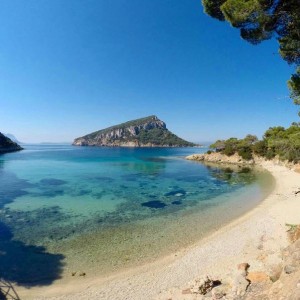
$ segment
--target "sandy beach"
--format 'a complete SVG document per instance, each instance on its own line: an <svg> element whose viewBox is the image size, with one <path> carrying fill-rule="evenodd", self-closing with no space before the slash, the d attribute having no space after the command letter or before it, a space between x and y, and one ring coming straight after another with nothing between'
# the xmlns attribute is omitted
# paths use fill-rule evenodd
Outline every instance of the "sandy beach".
<svg viewBox="0 0 300 300"><path fill-rule="evenodd" d="M267 198L258 206L243 216L190 247L156 262L126 271L106 279L92 279L87 276L75 278L66 282L60 281L50 286L37 288L26 289L22 287L15 287L21 299L128 299L132 300L149 299L183 299L178 292L185 288L190 281L200 276L207 275L217 278L233 271L238 263L248 262L252 271L267 270L280 260L280 250L288 245L286 223L293 224L300 224L300 194L294 194L300 187L300 174L281 165L277 165L272 162L262 162L261 165L273 175L276 181L275 188Z"/></svg>

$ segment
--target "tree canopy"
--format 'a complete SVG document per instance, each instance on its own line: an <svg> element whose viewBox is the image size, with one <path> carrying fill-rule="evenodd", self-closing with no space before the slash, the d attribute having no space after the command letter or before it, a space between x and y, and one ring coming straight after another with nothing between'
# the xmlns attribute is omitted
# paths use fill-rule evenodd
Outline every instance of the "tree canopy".
<svg viewBox="0 0 300 300"><path fill-rule="evenodd" d="M286 129L282 126L272 127L267 130L264 135L262 140L258 140L256 136L252 135L247 135L244 139L230 138L226 140L218 140L209 147L228 156L238 153L243 159L249 160L253 158L253 154L264 157L267 159L271 159L277 156L282 160L287 160L295 163L300 162L300 123L293 123L290 127Z"/></svg>
<svg viewBox="0 0 300 300"><path fill-rule="evenodd" d="M265 40L276 37L279 43L279 52L282 58L290 64L296 65L296 72L291 77L288 82L288 86L291 92L290 96L294 101L294 103L300 105L300 0L202 0L205 12L209 15L221 21L228 21L232 26L240 29L240 33L242 38L253 44L257 44Z"/></svg>

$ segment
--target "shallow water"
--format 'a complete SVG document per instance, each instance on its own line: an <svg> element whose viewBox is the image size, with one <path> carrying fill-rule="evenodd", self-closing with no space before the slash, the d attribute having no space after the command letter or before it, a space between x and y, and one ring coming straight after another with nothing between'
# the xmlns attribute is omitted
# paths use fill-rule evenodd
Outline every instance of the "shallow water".
<svg viewBox="0 0 300 300"><path fill-rule="evenodd" d="M83 271L90 275L101 276L128 267L151 261L190 245L202 237L242 214L259 203L268 191L272 180L270 175L262 171L243 168L209 166L185 160L186 155L203 151L204 149L188 148L180 149L158 148L133 149L123 148L86 148L63 145L31 145L21 152L7 154L0 156L0 272L5 279L28 285L50 284L54 280L75 272Z"/></svg>

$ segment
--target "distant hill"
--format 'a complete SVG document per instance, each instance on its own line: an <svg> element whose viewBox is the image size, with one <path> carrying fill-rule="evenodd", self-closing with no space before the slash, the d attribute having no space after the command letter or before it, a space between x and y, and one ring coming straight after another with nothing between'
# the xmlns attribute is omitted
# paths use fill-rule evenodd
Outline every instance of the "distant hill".
<svg viewBox="0 0 300 300"><path fill-rule="evenodd" d="M24 144L18 140L13 134L7 133L8 134L4 134L4 135L14 142L18 144Z"/></svg>
<svg viewBox="0 0 300 300"><path fill-rule="evenodd" d="M130 147L183 147L196 146L193 143L183 140L168 130L165 123L153 115L151 116L134 120L97 131L75 139L72 145L81 146L87 146Z"/></svg>
<svg viewBox="0 0 300 300"><path fill-rule="evenodd" d="M0 133L0 154L10 152L18 151L24 149L16 143L14 142L9 138L4 135L5 134Z"/></svg>

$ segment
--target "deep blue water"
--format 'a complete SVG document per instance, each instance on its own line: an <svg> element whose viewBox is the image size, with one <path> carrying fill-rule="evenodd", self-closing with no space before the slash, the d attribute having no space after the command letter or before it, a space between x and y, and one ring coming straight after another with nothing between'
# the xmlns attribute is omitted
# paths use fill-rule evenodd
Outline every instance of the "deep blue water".
<svg viewBox="0 0 300 300"><path fill-rule="evenodd" d="M172 230L181 222L188 225L187 216L196 212L205 215L206 211L212 214L212 208L222 205L231 199L228 195L232 195L249 187L248 191L255 194L259 191L257 174L246 168L237 169L210 167L183 159L189 154L202 152L207 149L191 148L109 148L75 147L67 145L26 145L24 151L0 155L0 252L0 271L3 277L20 283L33 281L51 283L53 279L60 278L64 265L77 268L76 262L82 253L86 256L85 248L93 239L93 243L88 248L89 254L105 268L124 264L123 255L127 263L129 255L126 247L133 249L138 243L142 248L151 240L154 251L164 252L166 238L159 242L157 227L160 221L168 237L172 237ZM111 265L101 260L104 253L111 253ZM167 243L172 245L173 238ZM90 260L84 265L89 267ZM201 218L197 217L197 222L201 222ZM241 207L247 204L239 203ZM184 230L181 234L185 236Z"/></svg>

